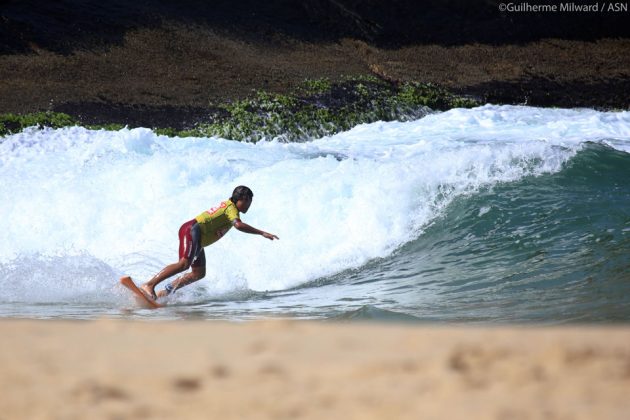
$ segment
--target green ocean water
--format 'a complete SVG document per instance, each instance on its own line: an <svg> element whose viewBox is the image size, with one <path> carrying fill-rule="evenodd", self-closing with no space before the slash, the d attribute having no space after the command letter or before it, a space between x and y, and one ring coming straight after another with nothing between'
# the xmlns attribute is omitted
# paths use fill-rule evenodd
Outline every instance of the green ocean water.
<svg viewBox="0 0 630 420"><path fill-rule="evenodd" d="M443 217L439 218L416 240L406 245L387 261L388 271L378 282L391 285L384 288L387 299L396 300L396 309L421 319L466 321L547 322L573 322L626 321L630 320L630 154L599 144L589 144L567 163L560 172L497 185L453 202ZM353 285L380 275L372 268L352 275Z"/></svg>

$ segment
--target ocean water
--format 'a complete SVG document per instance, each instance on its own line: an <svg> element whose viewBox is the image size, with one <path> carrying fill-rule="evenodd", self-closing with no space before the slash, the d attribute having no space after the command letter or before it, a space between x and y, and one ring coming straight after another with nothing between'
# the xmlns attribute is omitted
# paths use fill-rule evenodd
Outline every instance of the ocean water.
<svg viewBox="0 0 630 420"><path fill-rule="evenodd" d="M381 122L358 126L347 132L303 143L241 143L224 139L169 138L156 135L150 130L92 131L80 127L28 131L0 139L0 317L57 318L227 319L294 318L347 320L360 319L478 323L516 323L627 322L630 318L630 113L488 105L479 108L435 113L413 122ZM207 250L207 277L168 298L166 307L155 311L139 308L128 292L118 285L118 278L127 273L140 283L177 258L179 225L228 197L235 185L250 185L256 196L243 221L280 236L277 242L233 230Z"/></svg>

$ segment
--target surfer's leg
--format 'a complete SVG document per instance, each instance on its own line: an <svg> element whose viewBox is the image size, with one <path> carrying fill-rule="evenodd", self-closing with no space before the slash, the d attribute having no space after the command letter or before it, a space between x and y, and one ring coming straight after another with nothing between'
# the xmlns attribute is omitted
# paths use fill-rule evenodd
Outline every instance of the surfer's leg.
<svg viewBox="0 0 630 420"><path fill-rule="evenodd" d="M172 276L180 273L188 269L190 265L186 258L182 258L176 263L171 264L167 266L159 272L151 279L140 287L144 292L151 296L155 299L157 297L154 290L157 285L164 280Z"/></svg>
<svg viewBox="0 0 630 420"><path fill-rule="evenodd" d="M167 266L146 283L140 287L142 290L154 299L156 299L155 287L164 280L172 276L180 273L188 269L193 261L193 266L197 254L203 249L200 245L200 231L195 219L192 219L181 226L178 232L179 242L179 262Z"/></svg>
<svg viewBox="0 0 630 420"><path fill-rule="evenodd" d="M206 265L205 252L202 247L196 256L191 266L192 268L191 272L184 275L178 278L166 286L165 289L157 293L158 298L166 296L180 288L204 278L206 273Z"/></svg>
<svg viewBox="0 0 630 420"><path fill-rule="evenodd" d="M164 297L170 294L183 287L193 283L205 277L206 272L205 265L198 267L193 267L191 272L185 274L167 285L165 289L158 292L157 295L158 298Z"/></svg>

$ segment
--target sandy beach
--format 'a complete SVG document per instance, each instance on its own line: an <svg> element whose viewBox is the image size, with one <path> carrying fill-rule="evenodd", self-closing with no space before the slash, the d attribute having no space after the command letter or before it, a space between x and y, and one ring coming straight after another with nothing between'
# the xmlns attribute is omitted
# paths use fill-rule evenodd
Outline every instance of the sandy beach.
<svg viewBox="0 0 630 420"><path fill-rule="evenodd" d="M328 324L312 322L269 321L238 324L207 322L133 322L108 320L87 322L3 320L0 324L2 337L0 375L1 380L0 419L129 419L133 418L240 419L333 419L626 419L630 386L630 330L626 327L498 327L494 328L405 326L378 324Z"/></svg>

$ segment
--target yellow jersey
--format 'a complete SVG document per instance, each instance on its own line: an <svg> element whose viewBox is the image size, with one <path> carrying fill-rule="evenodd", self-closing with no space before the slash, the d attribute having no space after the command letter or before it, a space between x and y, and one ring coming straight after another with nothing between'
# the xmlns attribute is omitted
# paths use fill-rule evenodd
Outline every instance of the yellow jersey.
<svg viewBox="0 0 630 420"><path fill-rule="evenodd" d="M201 246L205 247L217 241L228 232L238 218L240 220L240 214L235 204L230 200L222 202L218 207L212 208L202 213L195 218L200 227L201 233Z"/></svg>

